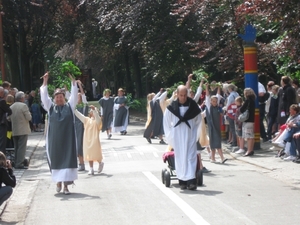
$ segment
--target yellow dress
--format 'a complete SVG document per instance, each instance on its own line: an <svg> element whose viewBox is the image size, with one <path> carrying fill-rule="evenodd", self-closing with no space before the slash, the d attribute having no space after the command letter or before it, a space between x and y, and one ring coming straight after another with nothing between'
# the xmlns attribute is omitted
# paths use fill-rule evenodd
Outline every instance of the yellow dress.
<svg viewBox="0 0 300 225"><path fill-rule="evenodd" d="M101 120L97 111L95 109L93 112L95 118L91 118L83 116L80 112L76 110L75 115L83 122L84 126L83 147L83 152L84 160L87 161L95 161L102 162L103 156L102 157L102 152L100 140L100 132L102 125L102 124Z"/></svg>

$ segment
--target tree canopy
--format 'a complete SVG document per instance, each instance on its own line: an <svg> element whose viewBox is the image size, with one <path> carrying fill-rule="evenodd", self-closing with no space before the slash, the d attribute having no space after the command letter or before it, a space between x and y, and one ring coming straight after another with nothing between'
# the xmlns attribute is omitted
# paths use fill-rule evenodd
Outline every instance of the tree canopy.
<svg viewBox="0 0 300 225"><path fill-rule="evenodd" d="M243 41L238 35L243 33L245 25L251 23L257 30L258 61L259 75L264 76L266 80L279 81L281 75L288 75L300 79L299 61L300 51L299 37L300 5L299 0L253 0L249 1L233 0L129 0L120 1L114 0L109 1L99 0L34 0L8 0L2 2L2 10L6 13L3 17L4 42L6 67L9 72L9 78L13 85L25 90L35 88L39 83L38 77L47 69L46 59L50 64L55 62L54 58L59 57L64 60L72 60L80 69L92 69L92 76L99 81L101 89L110 87L114 91L119 87L123 87L134 96L141 97L150 92L171 86L175 83L186 80L188 74L200 69L206 72L212 80L225 82L230 80L243 85L244 68L243 59Z"/></svg>

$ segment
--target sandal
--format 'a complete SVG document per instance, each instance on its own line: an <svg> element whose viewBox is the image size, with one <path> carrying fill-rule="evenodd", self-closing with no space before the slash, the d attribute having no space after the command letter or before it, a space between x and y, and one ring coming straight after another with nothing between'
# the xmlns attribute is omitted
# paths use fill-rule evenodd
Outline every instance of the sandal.
<svg viewBox="0 0 300 225"><path fill-rule="evenodd" d="M60 182L58 182L56 187L56 191L59 193L61 191L62 187L62 183Z"/></svg>
<svg viewBox="0 0 300 225"><path fill-rule="evenodd" d="M69 195L70 193L67 186L65 186L63 192L65 195Z"/></svg>

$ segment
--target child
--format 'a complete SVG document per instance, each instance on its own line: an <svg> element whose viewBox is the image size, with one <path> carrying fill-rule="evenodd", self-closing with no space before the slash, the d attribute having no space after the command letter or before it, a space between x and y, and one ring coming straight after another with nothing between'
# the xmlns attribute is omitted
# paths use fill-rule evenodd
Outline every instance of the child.
<svg viewBox="0 0 300 225"><path fill-rule="evenodd" d="M243 101L241 97L239 96L235 98L235 103L237 107L235 115L235 129L238 140L238 142L239 150L234 153L240 154L244 154L245 153L244 146L244 139L242 137L242 125L243 123L238 120L238 118L241 113L240 114L240 109L243 103Z"/></svg>
<svg viewBox="0 0 300 225"><path fill-rule="evenodd" d="M84 125L83 147L84 159L88 161L89 161L89 165L90 167L88 175L94 175L93 163L94 161L98 161L99 162L98 173L101 173L103 169L104 164L101 159L103 159L101 146L99 136L102 125L101 119L98 112L95 107L92 105L90 106L91 110L89 114L89 117L86 117L76 109L75 114L78 118Z"/></svg>
<svg viewBox="0 0 300 225"><path fill-rule="evenodd" d="M209 133L209 137L211 152L212 152L211 157L211 162L214 163L216 162L215 157L215 151L217 150L221 158L221 163L224 164L227 160L228 159L224 158L223 153L221 147L221 143L222 139L221 134L221 124L222 108L219 107L219 101L221 97L220 94L220 87L218 87L218 91L217 95L210 96L209 92L209 88L207 84L206 85L206 108L205 113L207 120Z"/></svg>

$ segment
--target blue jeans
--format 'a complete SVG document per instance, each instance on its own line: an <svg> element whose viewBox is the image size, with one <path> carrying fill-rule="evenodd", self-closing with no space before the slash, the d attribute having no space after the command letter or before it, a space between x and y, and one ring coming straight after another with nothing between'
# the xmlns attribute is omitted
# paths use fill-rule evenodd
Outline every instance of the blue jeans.
<svg viewBox="0 0 300 225"><path fill-rule="evenodd" d="M12 195L13 191L12 187L10 186L4 186L0 188L0 206L2 205L4 201L5 201Z"/></svg>

